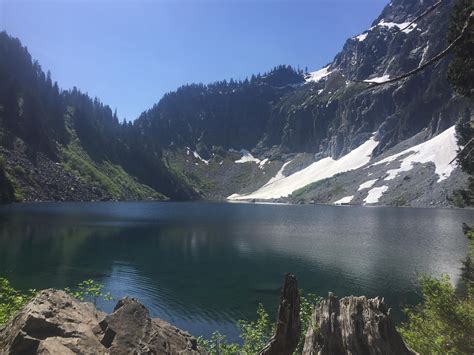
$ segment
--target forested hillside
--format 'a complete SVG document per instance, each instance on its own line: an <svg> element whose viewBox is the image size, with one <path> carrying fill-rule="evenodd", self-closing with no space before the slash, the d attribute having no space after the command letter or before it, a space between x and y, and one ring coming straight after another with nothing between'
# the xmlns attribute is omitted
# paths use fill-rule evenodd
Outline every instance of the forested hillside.
<svg viewBox="0 0 474 355"><path fill-rule="evenodd" d="M160 199L167 197L177 199L196 198L195 192L165 166L161 158L161 151L155 139L145 140L138 127L128 123L121 123L110 107L74 88L66 91L60 90L57 83L52 81L50 72L44 73L38 62L34 61L18 39L10 37L3 31L0 35L0 142L3 158L3 180L2 199L7 202L13 198L13 191L17 200L47 200Z"/></svg>

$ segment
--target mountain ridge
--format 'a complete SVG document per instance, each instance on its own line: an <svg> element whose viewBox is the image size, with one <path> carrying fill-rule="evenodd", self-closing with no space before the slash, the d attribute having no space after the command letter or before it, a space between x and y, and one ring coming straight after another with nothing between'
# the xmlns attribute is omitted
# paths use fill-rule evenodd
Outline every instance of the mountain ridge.
<svg viewBox="0 0 474 355"><path fill-rule="evenodd" d="M414 141L419 143L431 139L456 124L468 121L472 115L472 101L455 94L446 79L449 63L447 58L417 74L397 83L372 87L363 80L382 81L414 69L447 46L448 23L454 0L446 0L427 16L410 25L410 21L435 4L434 0L417 1L395 0L387 5L369 29L347 40L342 49L325 68L308 73L283 64L262 75L254 75L242 81L226 80L209 84L187 84L167 94L132 123L121 123L109 107L74 88L62 91L31 57L19 41L4 33L0 34L0 84L1 145L5 162L2 171L4 177L3 200L82 200L201 199L222 200L232 195L245 196L274 181L298 173L320 161L337 162L374 137L377 143L370 152L370 161ZM441 185L437 183L429 161L417 162L430 172L419 184L425 189L386 200L383 204L421 205L449 205L455 189L462 187L466 177L457 171ZM332 181L335 174L357 175L350 184L365 184L356 164L349 169L336 169L334 174L311 174L304 195L295 191L283 197L288 201L331 203L348 200L347 192L329 184L328 191L309 192L309 187L323 178ZM436 198L430 200L418 198L423 192ZM379 181L383 181L386 170L379 170ZM402 177L402 185L412 178ZM387 186L386 195L395 188Z"/></svg>

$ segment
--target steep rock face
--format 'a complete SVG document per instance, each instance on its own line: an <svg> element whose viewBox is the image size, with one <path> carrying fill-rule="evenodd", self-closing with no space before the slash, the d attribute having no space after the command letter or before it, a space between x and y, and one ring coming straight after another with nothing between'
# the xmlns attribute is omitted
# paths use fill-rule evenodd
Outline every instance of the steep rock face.
<svg viewBox="0 0 474 355"><path fill-rule="evenodd" d="M328 298L324 300L316 307L311 319L306 336L303 354L316 354L320 355L329 354L337 355L342 354L389 354L416 354L405 345L390 318L390 311L381 299L377 298L371 299L364 297L356 297L352 296L339 299L330 293Z"/></svg>
<svg viewBox="0 0 474 355"><path fill-rule="evenodd" d="M179 90L143 116L138 124L145 124L170 137L172 132L183 132L174 135L166 154L181 161L173 166L201 191L204 198L216 199L247 195L274 181L290 174L295 160L302 156L312 157L297 165L302 169L325 158L339 160L374 136L378 144L369 154L372 161L415 140L428 141L458 123L469 121L473 113L473 102L454 94L447 77L450 55L415 75L391 84L372 86L365 81L383 82L417 68L446 48L449 23L454 0L445 0L426 16L410 25L411 21L436 4L437 0L392 0L366 31L347 40L343 48L325 68L306 75L304 84L300 79L278 73L280 83L265 77L243 85L235 85L222 90L214 86L201 86L193 96L199 110L190 110L183 91ZM431 167L440 154L421 167L423 181L406 176L399 178L404 180L386 184L388 190L377 204L413 206L448 206L453 204L453 191L463 186L467 178L458 171L440 185ZM368 179L378 178L380 184L385 183L385 171L378 171L379 175L368 178L364 166L357 172L356 181L344 181L343 185L319 186L318 192L299 196L296 201L331 203L354 196L350 203L362 204L368 193L357 188ZM229 154L229 148L242 148L250 151L258 159L241 164ZM185 143L207 160L205 164L186 155ZM174 106L167 103L172 96L174 101ZM273 196L265 199L278 199L283 196ZM215 145L223 145L219 150L211 147ZM352 173L344 173L348 180ZM286 166L280 173L277 168Z"/></svg>
<svg viewBox="0 0 474 355"><path fill-rule="evenodd" d="M136 300L128 298L119 301L112 314L108 315L98 311L90 304L80 302L64 292L50 289L42 291L31 301L11 320L0 330L0 354L71 354L75 353L90 354L114 354L137 353L172 354L198 354L196 340L186 333L161 320L150 319L148 310Z"/></svg>
<svg viewBox="0 0 474 355"><path fill-rule="evenodd" d="M377 155L426 128L432 137L458 122L469 120L472 104L454 94L447 80L448 57L418 74L400 82L371 89L364 80L384 81L414 69L424 63L447 46L447 31L453 1L445 1L434 11L413 25L407 27L414 18L431 7L437 1L394 0L385 8L380 17L373 22L372 27L358 36L348 39L342 50L327 67L320 71L325 73L294 92L289 94L275 106L270 118L266 135L261 143L265 146L279 145L285 150L291 152L305 151L338 158L354 148L374 132L378 130L380 143L373 155Z"/></svg>

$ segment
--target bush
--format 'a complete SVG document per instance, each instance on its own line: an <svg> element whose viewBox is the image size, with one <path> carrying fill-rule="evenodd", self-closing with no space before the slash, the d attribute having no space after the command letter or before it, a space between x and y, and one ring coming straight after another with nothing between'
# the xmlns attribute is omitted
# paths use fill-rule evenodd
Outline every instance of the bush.
<svg viewBox="0 0 474 355"><path fill-rule="evenodd" d="M30 290L26 293L22 293L12 287L7 279L0 277L0 325L5 323L30 300L32 299L37 292L36 290Z"/></svg>
<svg viewBox="0 0 474 355"><path fill-rule="evenodd" d="M103 292L104 287L102 284L98 283L91 279L89 279L78 283L77 290L73 291L69 288L65 288L65 291L77 299L81 301L87 301L91 302L96 306L98 300L101 298L105 300L113 300L113 298L109 292Z"/></svg>
<svg viewBox="0 0 474 355"><path fill-rule="evenodd" d="M425 277L421 278L421 286L423 298L423 302L414 308L405 310L408 320L399 327L399 332L410 347L421 354L474 354L474 304L472 296L472 290L467 290L467 295L463 297L459 296L447 276L444 276L440 279Z"/></svg>
<svg viewBox="0 0 474 355"><path fill-rule="evenodd" d="M240 320L236 323L241 331L241 337L244 345L240 346L238 344L226 342L226 337L217 331L213 333L210 339L198 338L198 344L210 354L220 354L224 355L241 354L258 354L269 341L275 332L276 328L276 323L272 322L269 315L261 303L257 308L257 319L253 321ZM315 305L322 299L313 294L307 294L309 295L300 297L300 317L302 328L300 340L295 353L301 353L303 348L305 336Z"/></svg>

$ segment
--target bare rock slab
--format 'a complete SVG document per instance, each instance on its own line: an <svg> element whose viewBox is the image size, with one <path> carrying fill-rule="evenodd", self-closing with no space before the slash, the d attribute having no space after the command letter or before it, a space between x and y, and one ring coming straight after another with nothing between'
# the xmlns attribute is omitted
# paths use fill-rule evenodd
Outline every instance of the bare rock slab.
<svg viewBox="0 0 474 355"><path fill-rule="evenodd" d="M0 329L0 354L152 354L200 354L196 341L191 335L159 319L151 319L148 310L137 301L131 298L125 298L119 301L112 313L108 315L99 311L91 304L80 302L63 291L48 289L41 292L32 300L12 319Z"/></svg>

